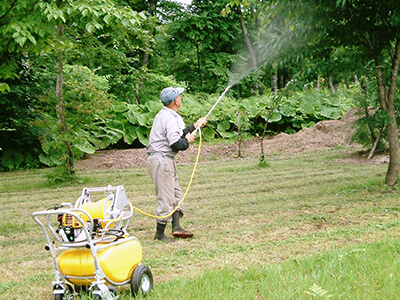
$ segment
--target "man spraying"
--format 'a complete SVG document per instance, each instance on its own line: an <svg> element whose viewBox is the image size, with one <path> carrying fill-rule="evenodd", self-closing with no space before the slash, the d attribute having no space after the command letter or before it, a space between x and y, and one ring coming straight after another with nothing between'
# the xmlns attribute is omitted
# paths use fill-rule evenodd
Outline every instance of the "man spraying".
<svg viewBox="0 0 400 300"><path fill-rule="evenodd" d="M181 96L184 90L183 88L168 87L162 90L160 97L164 106L158 113L155 118L150 134L147 150L148 155L147 166L149 173L154 183L158 204L156 216L164 216L170 214L176 207L182 198L183 194L178 182L177 170L175 163L175 156L179 151L183 151L189 148L189 144L195 140L196 136L195 131L199 126L203 127L206 123L206 118L201 118L194 123L186 128L182 117L177 113L182 104ZM172 236L180 238L188 238L193 236L193 233L185 230L180 226L179 220L184 214L183 208L179 207L170 217L157 219L157 229L155 239L162 241L169 242L175 241L166 236L164 232L168 222L172 222Z"/></svg>

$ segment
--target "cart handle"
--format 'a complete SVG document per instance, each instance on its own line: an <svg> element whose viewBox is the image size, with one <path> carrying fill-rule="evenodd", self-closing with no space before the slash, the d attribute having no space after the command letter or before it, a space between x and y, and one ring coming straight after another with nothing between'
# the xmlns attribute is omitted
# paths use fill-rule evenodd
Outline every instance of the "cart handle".
<svg viewBox="0 0 400 300"><path fill-rule="evenodd" d="M70 209L58 209L54 210L54 209L50 210L34 212L32 215L33 220L41 227L44 234L46 238L47 244L50 244L51 242L46 230L46 226L43 223L39 218L39 216L46 216L46 224L49 229L57 240L61 243L65 243L66 242L61 240L50 223L50 216L52 215L67 214L71 215L76 218L77 221L81 224L86 236L87 240L90 241L93 232L94 222L92 217L84 210L76 208ZM89 225L84 221L78 213L82 213L88 217Z"/></svg>

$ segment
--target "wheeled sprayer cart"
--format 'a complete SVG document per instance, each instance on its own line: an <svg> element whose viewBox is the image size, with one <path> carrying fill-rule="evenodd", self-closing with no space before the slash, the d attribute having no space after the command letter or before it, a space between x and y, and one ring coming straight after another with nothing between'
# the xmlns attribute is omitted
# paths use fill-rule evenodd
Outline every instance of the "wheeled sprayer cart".
<svg viewBox="0 0 400 300"><path fill-rule="evenodd" d="M35 212L31 216L42 228L46 241L45 249L49 251L53 260L54 274L55 279L52 283L54 299L65 299L72 298L74 292L87 291L92 293L94 299L114 299L118 293L116 287L130 283L133 296L150 293L153 283L153 278L150 269L141 263L142 257L142 250L139 240L135 237L130 237L127 231L128 225L133 213L133 208L126 195L124 187L120 185L94 188L84 188L81 195L77 200L74 206L70 203L63 203L48 210ZM101 194L99 201L94 199Z"/></svg>

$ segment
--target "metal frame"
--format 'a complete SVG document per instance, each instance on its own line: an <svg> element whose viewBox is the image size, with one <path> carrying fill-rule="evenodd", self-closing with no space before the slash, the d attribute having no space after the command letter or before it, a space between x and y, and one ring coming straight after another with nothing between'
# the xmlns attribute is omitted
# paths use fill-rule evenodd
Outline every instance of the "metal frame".
<svg viewBox="0 0 400 300"><path fill-rule="evenodd" d="M34 212L32 215L33 220L40 226L45 236L46 242L45 249L49 251L53 261L54 275L55 279L52 283L54 295L60 294L64 294L68 288L66 281L70 279L92 279L90 287L94 289L93 294L99 296L103 299L115 299L106 285L107 281L110 285L119 286L129 283L129 279L122 282L114 282L108 278L101 268L97 254L101 250L132 240L139 240L135 237L124 237L122 241L106 235L112 224L116 227L110 230L122 230L124 235L128 236L127 229L130 220L133 214L133 208L126 196L123 185L94 188L84 188L81 196L77 199L74 209L70 203L63 203L60 208L56 207L50 210ZM84 247L90 250L91 255L93 256L95 273L93 277L78 277L65 275L60 272L57 261L57 255L61 252L65 250ZM55 222L53 216L57 216L67 214L72 216L82 225L82 229L85 237L84 241L71 242L63 240L55 228L57 227ZM91 194L96 192L105 192L107 196L103 209L103 213L106 218L99 220L107 225L101 230L100 235L95 236L94 227L94 220L88 212L80 208L84 203L93 202ZM108 201L112 202L106 210ZM87 221L83 220L84 215ZM101 241L101 245L96 245Z"/></svg>

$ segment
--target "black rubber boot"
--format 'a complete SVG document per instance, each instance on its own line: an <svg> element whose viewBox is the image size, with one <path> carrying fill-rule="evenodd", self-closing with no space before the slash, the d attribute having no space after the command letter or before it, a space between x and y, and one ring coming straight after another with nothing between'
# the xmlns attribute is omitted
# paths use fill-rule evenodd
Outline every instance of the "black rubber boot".
<svg viewBox="0 0 400 300"><path fill-rule="evenodd" d="M172 239L167 237L164 233L166 225L167 224L162 224L157 222L157 229L155 237L156 240L159 240L165 242L174 242L176 241Z"/></svg>
<svg viewBox="0 0 400 300"><path fill-rule="evenodd" d="M181 217L181 213L178 211L176 211L172 216L172 234L174 237L183 238L183 239L193 237L194 234L181 228L180 224L179 223L179 218Z"/></svg>

